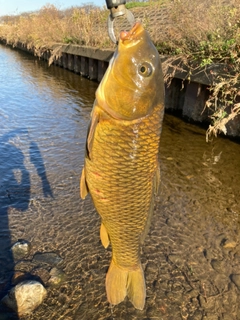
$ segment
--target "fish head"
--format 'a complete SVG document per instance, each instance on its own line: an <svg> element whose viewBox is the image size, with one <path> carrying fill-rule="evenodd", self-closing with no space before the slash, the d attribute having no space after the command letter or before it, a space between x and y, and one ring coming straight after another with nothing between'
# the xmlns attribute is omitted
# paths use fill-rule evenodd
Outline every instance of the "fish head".
<svg viewBox="0 0 240 320"><path fill-rule="evenodd" d="M107 70L96 92L96 98L97 104L113 117L117 119L130 120L138 119L146 116L151 113L156 105L163 104L164 94L163 78L159 53L152 42L148 33L138 21L129 32L121 31L118 47L113 56L110 62Z"/></svg>

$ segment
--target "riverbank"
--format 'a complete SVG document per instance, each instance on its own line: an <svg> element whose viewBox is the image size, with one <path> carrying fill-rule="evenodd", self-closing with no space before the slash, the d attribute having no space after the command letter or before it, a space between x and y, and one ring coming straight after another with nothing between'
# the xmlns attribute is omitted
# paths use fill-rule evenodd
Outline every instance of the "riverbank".
<svg viewBox="0 0 240 320"><path fill-rule="evenodd" d="M203 125L207 128L211 120L212 113L205 106L210 94L209 89L217 83L220 75L224 75L225 71L232 72L231 68L226 64L214 64L200 68L192 69L181 60L161 55L165 81L166 97L165 102L166 110L187 120L199 124ZM91 47L86 47L68 44L70 45L55 44L53 47L42 52L41 59L45 60L58 66L95 81L100 82L107 68L114 51L109 49L102 50ZM226 124L226 136L240 138L240 125L239 123L240 117L237 116ZM35 53L34 48L28 49L26 45L21 43L16 43L14 48L25 51L34 55Z"/></svg>
<svg viewBox="0 0 240 320"><path fill-rule="evenodd" d="M183 115L195 121L209 121L210 125L207 135L223 132L231 136L239 136L240 95L239 84L240 56L239 52L240 42L240 31L239 26L240 6L233 2L203 0L199 5L188 0L183 3L165 0L145 3L145 7L135 7L131 9L136 19L140 19L149 32L160 54L169 57L163 61L168 95L169 89L168 84L175 79L181 80L170 92L170 96L174 95L175 103L168 99L171 109L187 109ZM8 44L29 50L38 56L50 59L49 61L74 71L90 78L100 80L107 66L108 58L101 58L103 52L108 52L114 50L114 46L110 41L107 33L106 20L109 13L108 10L89 6L73 8L62 11L51 5L43 7L39 12L12 17L2 18L3 23L0 27L0 38ZM117 35L119 30L129 28L124 21L120 19L115 22L115 30ZM185 108L182 95L189 91L190 96L186 100L189 106ZM71 67L79 64L81 59L82 69ZM198 105L199 112L195 112L195 108L190 105ZM203 83L198 79L200 74L205 79ZM71 52L72 48L76 48L77 53ZM195 84L188 85L189 81ZM133 6L134 2L127 5ZM216 72L219 68L221 72Z"/></svg>

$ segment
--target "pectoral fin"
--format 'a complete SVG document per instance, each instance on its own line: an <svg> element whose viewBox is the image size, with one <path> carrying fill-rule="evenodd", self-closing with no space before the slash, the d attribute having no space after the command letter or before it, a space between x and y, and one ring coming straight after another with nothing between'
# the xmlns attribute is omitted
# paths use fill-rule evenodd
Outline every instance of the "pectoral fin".
<svg viewBox="0 0 240 320"><path fill-rule="evenodd" d="M98 123L99 121L100 115L97 109L97 107L94 107L93 111L92 109L92 114L91 121L89 125L87 138L86 149L87 155L89 159L91 159L91 155L94 138L95 131Z"/></svg>
<svg viewBox="0 0 240 320"><path fill-rule="evenodd" d="M84 198L86 197L88 193L88 189L86 181L85 172L85 167L83 167L81 176L80 181L80 196L82 199L86 199Z"/></svg>
<svg viewBox="0 0 240 320"><path fill-rule="evenodd" d="M101 242L105 249L108 247L110 242L106 227L105 227L103 223L101 223L100 232L100 236Z"/></svg>

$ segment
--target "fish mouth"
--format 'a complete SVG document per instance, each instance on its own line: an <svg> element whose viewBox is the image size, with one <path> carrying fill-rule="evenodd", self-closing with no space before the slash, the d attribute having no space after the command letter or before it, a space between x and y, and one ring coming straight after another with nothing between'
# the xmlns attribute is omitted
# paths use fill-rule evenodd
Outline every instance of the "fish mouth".
<svg viewBox="0 0 240 320"><path fill-rule="evenodd" d="M144 30L140 22L136 22L130 31L121 31L120 34L120 42L125 45L134 44L140 40L139 37L139 36Z"/></svg>

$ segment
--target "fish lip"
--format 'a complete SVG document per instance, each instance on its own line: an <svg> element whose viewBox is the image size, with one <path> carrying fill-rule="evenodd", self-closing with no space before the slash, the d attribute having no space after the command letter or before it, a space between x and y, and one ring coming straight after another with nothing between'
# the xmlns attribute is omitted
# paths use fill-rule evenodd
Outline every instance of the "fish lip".
<svg viewBox="0 0 240 320"><path fill-rule="evenodd" d="M120 34L120 40L124 45L126 41L127 43L133 40L137 40L138 37L140 33L144 30L140 22L136 22L133 26L131 30L129 31L121 31Z"/></svg>

